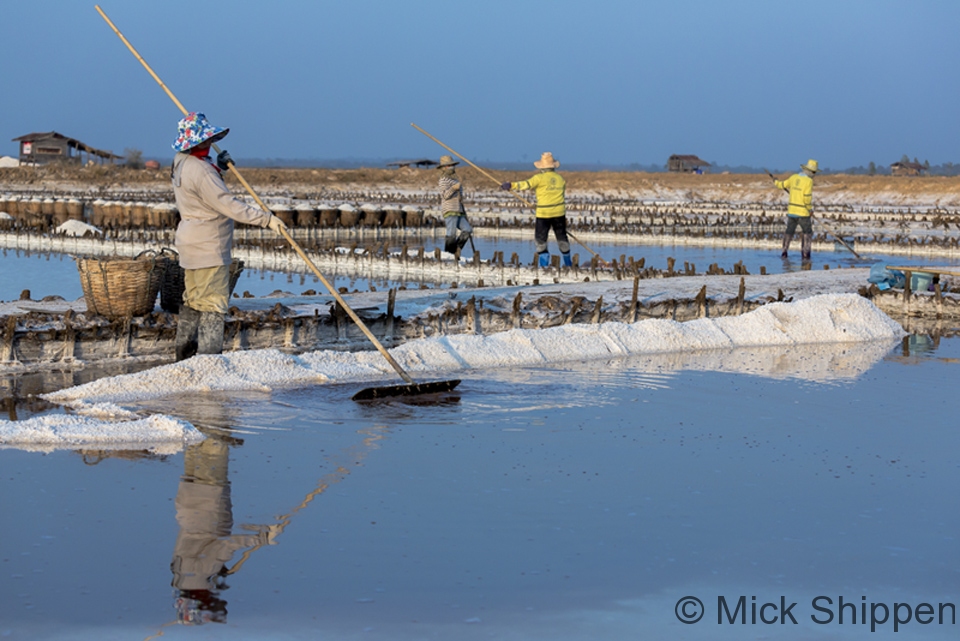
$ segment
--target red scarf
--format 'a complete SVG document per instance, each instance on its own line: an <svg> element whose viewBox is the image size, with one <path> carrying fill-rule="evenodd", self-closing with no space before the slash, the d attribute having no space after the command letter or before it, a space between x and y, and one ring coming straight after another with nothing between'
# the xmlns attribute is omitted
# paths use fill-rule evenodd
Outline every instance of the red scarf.
<svg viewBox="0 0 960 641"><path fill-rule="evenodd" d="M195 148L188 151L190 155L207 162L216 169L218 173L222 173L221 170L217 165L210 157L210 147L208 146L201 148Z"/></svg>

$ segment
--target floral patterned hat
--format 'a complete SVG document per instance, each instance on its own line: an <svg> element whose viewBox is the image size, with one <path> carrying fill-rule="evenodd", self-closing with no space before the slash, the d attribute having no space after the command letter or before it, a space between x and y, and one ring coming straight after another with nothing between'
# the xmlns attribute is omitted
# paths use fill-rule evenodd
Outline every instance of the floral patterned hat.
<svg viewBox="0 0 960 641"><path fill-rule="evenodd" d="M178 137L171 147L178 152L185 152L208 140L214 142L223 138L228 134L230 128L215 127L208 122L204 114L199 112L191 112L178 122Z"/></svg>

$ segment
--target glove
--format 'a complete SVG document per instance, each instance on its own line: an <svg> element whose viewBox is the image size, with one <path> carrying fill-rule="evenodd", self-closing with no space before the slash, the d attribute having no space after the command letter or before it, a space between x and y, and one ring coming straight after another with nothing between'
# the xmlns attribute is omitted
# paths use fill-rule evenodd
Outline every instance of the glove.
<svg viewBox="0 0 960 641"><path fill-rule="evenodd" d="M227 150L222 150L217 156L216 162L218 167L222 170L225 171L229 169L229 163L233 162L231 157Z"/></svg>
<svg viewBox="0 0 960 641"><path fill-rule="evenodd" d="M511 188L511 183L509 182L505 182L500 185L501 190L505 190L509 191Z"/></svg>
<svg viewBox="0 0 960 641"><path fill-rule="evenodd" d="M282 235L282 231L287 231L287 225L277 216L271 214L270 218L267 225L271 230L280 235Z"/></svg>
<svg viewBox="0 0 960 641"><path fill-rule="evenodd" d="M276 545L277 543L276 539L282 532L282 528L279 524L275 524L267 527L266 532L267 545Z"/></svg>

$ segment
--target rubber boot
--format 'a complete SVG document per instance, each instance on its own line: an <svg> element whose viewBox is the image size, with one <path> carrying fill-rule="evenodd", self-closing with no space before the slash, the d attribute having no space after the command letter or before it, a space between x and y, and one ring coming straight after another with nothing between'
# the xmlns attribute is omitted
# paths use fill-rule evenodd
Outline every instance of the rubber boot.
<svg viewBox="0 0 960 641"><path fill-rule="evenodd" d="M782 249L781 258L788 258L788 251L792 240L793 234L784 234L782 242Z"/></svg>
<svg viewBox="0 0 960 641"><path fill-rule="evenodd" d="M456 237L447 237L445 240L445 244L444 251L451 254L456 254L458 250L458 243Z"/></svg>
<svg viewBox="0 0 960 641"><path fill-rule="evenodd" d="M175 340L175 347L176 361L181 361L191 357L197 353L197 344L198 328L201 316L201 312L182 304L178 318L177 329Z"/></svg>
<svg viewBox="0 0 960 641"><path fill-rule="evenodd" d="M565 267L572 267L572 258L570 252L562 253L562 265Z"/></svg>
<svg viewBox="0 0 960 641"><path fill-rule="evenodd" d="M470 233L462 233L457 241L456 245L458 249L462 250L469 241L470 241L471 235Z"/></svg>
<svg viewBox="0 0 960 641"><path fill-rule="evenodd" d="M812 239L812 234L805 233L801 235L801 258L808 261L811 259Z"/></svg>
<svg viewBox="0 0 960 641"><path fill-rule="evenodd" d="M224 335L224 315L216 312L202 312L200 316L197 339L197 354L222 354Z"/></svg>
<svg viewBox="0 0 960 641"><path fill-rule="evenodd" d="M550 254L547 252L543 252L538 255L538 265L542 268L546 268L550 266Z"/></svg>

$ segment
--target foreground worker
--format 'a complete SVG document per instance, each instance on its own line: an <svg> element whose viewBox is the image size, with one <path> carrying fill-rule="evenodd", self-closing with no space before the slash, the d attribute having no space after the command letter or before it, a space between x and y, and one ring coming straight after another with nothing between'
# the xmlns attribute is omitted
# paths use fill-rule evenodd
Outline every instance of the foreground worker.
<svg viewBox="0 0 960 641"><path fill-rule="evenodd" d="M466 216L463 200L463 182L456 173L455 166L460 164L448 155L442 155L437 168L441 174L439 181L441 212L444 219L446 230L444 251L453 254L462 249L470 239L473 230Z"/></svg>
<svg viewBox="0 0 960 641"><path fill-rule="evenodd" d="M552 228L562 257L563 266L572 267L569 243L566 230L565 201L565 179L555 171L561 162L555 160L551 152L544 152L540 160L533 163L541 172L526 180L518 182L503 182L500 189L520 191L534 189L536 194L535 263L542 267L547 267L551 264L548 249L548 232Z"/></svg>
<svg viewBox="0 0 960 641"><path fill-rule="evenodd" d="M797 173L782 181L774 178L774 183L776 187L783 189L789 193L789 199L786 228L782 243L781 258L787 258L792 238L798 225L801 229L801 260L810 260L812 244L812 200L813 178L818 170L818 164L816 160L810 159L807 163L801 166L802 173Z"/></svg>
<svg viewBox="0 0 960 641"><path fill-rule="evenodd" d="M223 351L224 317L228 309L229 289L229 273L232 256L234 221L269 228L279 234L287 226L272 213L248 205L234 196L227 188L221 174L233 162L226 150L219 152L215 162L210 156L211 145L226 136L230 129L211 126L203 113L191 112L178 122L178 137L172 146L177 153L170 169L176 203L181 219L177 229L175 243L184 273L185 286L175 340L176 360L182 360L196 354L218 354Z"/></svg>

